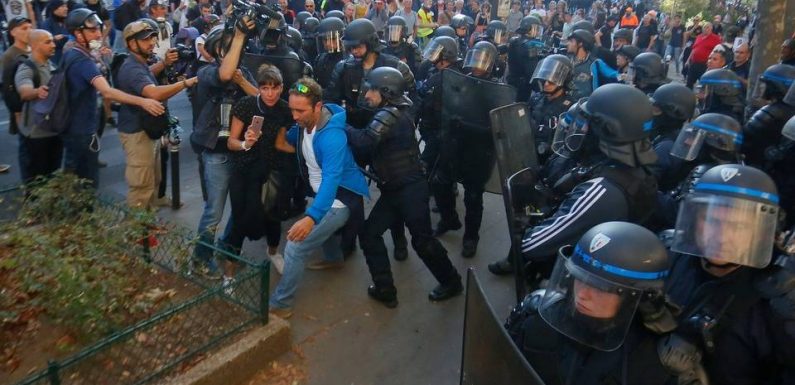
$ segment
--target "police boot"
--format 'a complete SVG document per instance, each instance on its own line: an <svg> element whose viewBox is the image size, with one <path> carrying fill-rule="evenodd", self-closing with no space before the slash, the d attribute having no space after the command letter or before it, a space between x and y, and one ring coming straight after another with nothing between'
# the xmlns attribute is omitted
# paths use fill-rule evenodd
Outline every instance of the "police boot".
<svg viewBox="0 0 795 385"><path fill-rule="evenodd" d="M394 259L397 261L405 261L408 257L408 250L406 245L398 245L400 246L395 246L393 253Z"/></svg>
<svg viewBox="0 0 795 385"><path fill-rule="evenodd" d="M514 270L512 262L510 258L506 258L493 263L488 265L488 270L492 273L496 275L504 275L513 274Z"/></svg>
<svg viewBox="0 0 795 385"><path fill-rule="evenodd" d="M435 287L429 294L429 300L434 301L442 301L456 296L463 292L463 286L461 281L461 277L456 273L455 277L444 284L440 284Z"/></svg>
<svg viewBox="0 0 795 385"><path fill-rule="evenodd" d="M463 258L471 258L475 256L477 251L478 241L477 239L464 239L463 241L462 250L461 254Z"/></svg>
<svg viewBox="0 0 795 385"><path fill-rule="evenodd" d="M438 224L432 236L436 237L440 236L451 230L453 231L458 230L462 227L462 224L457 216L450 220L441 219Z"/></svg>
<svg viewBox="0 0 795 385"><path fill-rule="evenodd" d="M396 289L394 286L390 287L379 287L375 285L370 285L367 290L370 297L382 303L389 308L395 308L398 304L396 293Z"/></svg>

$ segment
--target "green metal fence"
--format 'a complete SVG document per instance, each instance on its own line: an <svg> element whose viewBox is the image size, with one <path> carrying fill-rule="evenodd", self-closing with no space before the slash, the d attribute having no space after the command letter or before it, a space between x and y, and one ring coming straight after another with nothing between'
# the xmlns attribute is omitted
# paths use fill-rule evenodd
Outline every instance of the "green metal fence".
<svg viewBox="0 0 795 385"><path fill-rule="evenodd" d="M238 265L235 283L223 288L220 280L209 280L192 272L189 267L194 248L199 244L193 234L178 226L161 221L151 227L156 229L154 237L138 243L119 245L128 252L134 252L146 261L152 274L169 274L190 288L192 295L169 304L150 317L113 333L64 359L47 361L46 368L16 383L16 385L117 384L124 385L156 383L185 370L202 359L209 349L230 340L242 331L257 324L266 324L268 320L268 307L270 266L268 260L258 263L207 244L202 244L211 249L219 259L228 258ZM0 222L14 219L21 206L22 193L18 188L0 189ZM112 218L122 219L133 214L121 205L104 201L94 210L107 210Z"/></svg>

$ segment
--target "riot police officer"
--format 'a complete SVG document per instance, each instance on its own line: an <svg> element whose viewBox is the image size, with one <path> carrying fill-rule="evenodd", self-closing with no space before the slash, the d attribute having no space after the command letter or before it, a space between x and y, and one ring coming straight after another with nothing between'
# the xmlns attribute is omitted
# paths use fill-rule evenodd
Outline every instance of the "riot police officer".
<svg viewBox="0 0 795 385"><path fill-rule="evenodd" d="M421 158L427 170L432 172L435 167L439 155L440 137L442 93L441 89L442 75L442 70L461 71L458 56L458 45L454 37L440 36L432 39L423 53L423 60L433 65L427 80L423 82L418 91L420 105L418 111L420 119L419 126L419 131L425 146L422 153Z"/></svg>
<svg viewBox="0 0 795 385"><path fill-rule="evenodd" d="M306 19L299 30L302 35L302 47L305 54L305 62L314 63L318 54L318 51L316 43L316 33L320 23L319 19L312 17Z"/></svg>
<svg viewBox="0 0 795 385"><path fill-rule="evenodd" d="M342 39L346 49L350 51L351 55L336 65L323 98L330 102L340 104L346 107L348 124L356 128L364 128L372 118L373 112L364 102L364 94L366 90L363 87L365 72L380 67L386 66L398 69L403 75L406 88L412 101L416 98L416 86L412 72L407 65L394 56L382 53L382 46L372 22L366 19L356 19L345 28Z"/></svg>
<svg viewBox="0 0 795 385"><path fill-rule="evenodd" d="M779 211L779 196L773 180L763 172L752 167L735 164L715 166L704 173L681 204L671 245L673 264L666 286L667 295L681 310L675 334L682 340L677 346L689 345L688 350L700 349L706 371L712 383L723 384L774 383L778 384L791 383L793 357L792 336L785 332L783 322L763 296L769 289L775 289L776 283L758 279L766 276L771 265Z"/></svg>
<svg viewBox="0 0 795 385"><path fill-rule="evenodd" d="M267 28L262 30L259 37L259 41L263 55L286 57L295 54L297 58L297 55L288 44L286 36L288 28L283 16L273 22L269 23Z"/></svg>
<svg viewBox="0 0 795 385"><path fill-rule="evenodd" d="M368 288L368 295L390 307L398 306L397 296L382 235L397 219L403 219L412 235L412 247L440 284L428 295L431 301L441 301L460 294L463 289L460 276L452 265L443 246L432 235L429 205L429 188L419 156L419 150L412 115L409 110L412 102L404 94L406 89L403 74L396 69L389 67L377 67L368 73L365 100L372 109L376 110L374 118L365 129L348 129L353 149L369 163L381 193L366 221L360 236L361 244L374 284Z"/></svg>
<svg viewBox="0 0 795 385"><path fill-rule="evenodd" d="M522 253L537 273L545 279L554 260L555 251L563 245L573 242L590 227L606 221L619 220L642 224L651 216L656 204L656 180L647 167L657 160L649 139L649 133L645 128L653 116L651 103L641 91L625 84L609 84L598 88L581 108L582 119L575 119L564 141L570 153L585 152L581 157L590 159L590 164L575 168L565 180L567 185L572 187L564 198L552 215L526 230L522 243ZM512 262L508 259L502 259L487 266L492 273L500 275L513 273Z"/></svg>
<svg viewBox="0 0 795 385"><path fill-rule="evenodd" d="M706 113L699 116L680 130L673 145L670 150L671 160L680 159L684 162L682 167L690 170L685 178L672 189L659 189L663 192L658 197L658 206L655 224L661 226L654 229L667 229L674 225L680 201L693 187L707 170L716 165L742 162L742 156L740 151L743 138L740 124L733 118L726 115L714 113Z"/></svg>
<svg viewBox="0 0 795 385"><path fill-rule="evenodd" d="M533 292L511 314L506 324L509 334L545 384L645 384L666 384L675 382L660 360L657 349L658 336L644 326L643 311L663 293L664 280L670 267L670 259L663 245L652 232L638 225L625 222L607 222L595 226L586 231L574 245L563 246L559 250L554 269L546 289Z"/></svg>
<svg viewBox="0 0 795 385"><path fill-rule="evenodd" d="M781 64L777 64L767 68L759 79L765 86L762 98L770 102L754 113L743 128L744 141L743 148L748 164L757 167L763 167L765 163L765 152L767 148L779 142L782 127L795 113L795 103L791 104L783 102L788 90L795 80L795 66Z"/></svg>
<svg viewBox="0 0 795 385"><path fill-rule="evenodd" d="M469 47L469 39L474 27L474 22L471 17L462 14L454 15L451 20L450 25L456 32L459 48L458 47L459 56L463 59Z"/></svg>
<svg viewBox="0 0 795 385"><path fill-rule="evenodd" d="M531 87L534 92L530 98L529 105L534 122L539 128L535 137L539 163L543 165L545 159L552 155L549 146L552 139L552 132L559 116L568 110L571 106L573 101L569 96L568 87L572 77L572 61L563 55L556 54L548 56L542 60L536 68L532 77Z"/></svg>
<svg viewBox="0 0 795 385"><path fill-rule="evenodd" d="M615 51L616 55L616 59L618 75L618 80L627 83L628 74L629 68L630 63L641 53L640 49L634 46L630 45L625 45Z"/></svg>
<svg viewBox="0 0 795 385"><path fill-rule="evenodd" d="M632 29L626 28L622 28L617 30L613 33L613 45L612 49L615 53L620 49L625 46L631 46L633 38L634 33Z"/></svg>
<svg viewBox="0 0 795 385"><path fill-rule="evenodd" d="M595 38L592 51L596 58L600 59L606 66L610 67L611 70L601 70L604 72L611 72L615 70L617 66L615 53L609 48L596 44L596 40ZM594 25L589 20L582 20L572 25L572 31L581 30L585 30L596 38L595 33Z"/></svg>
<svg viewBox="0 0 795 385"><path fill-rule="evenodd" d="M656 53L650 52L645 52L637 55L630 63L626 81L638 88L646 94L649 95L653 94L657 88L664 84L668 83L666 71L667 69L661 56Z"/></svg>
<svg viewBox="0 0 795 385"><path fill-rule="evenodd" d="M433 37L446 36L450 37L455 39L457 37L455 29L448 25L442 25L444 26L440 26L433 32Z"/></svg>
<svg viewBox="0 0 795 385"><path fill-rule="evenodd" d="M341 39L345 26L342 20L334 17L327 17L321 21L316 31L316 44L319 53L314 63L314 72L319 84L325 89L330 81L332 73L335 67L344 57L344 50Z"/></svg>
<svg viewBox="0 0 795 385"><path fill-rule="evenodd" d="M386 34L387 45L382 51L382 53L388 54L396 57L407 64L412 73L416 73L418 65L420 64L422 54L417 44L413 42L409 43L406 39L412 31L408 31L405 19L401 16L393 16L388 19Z"/></svg>
<svg viewBox="0 0 795 385"><path fill-rule="evenodd" d="M479 127L472 127L470 122L455 122L458 126L451 135L456 135L456 147L440 151L447 155L440 158L434 170L432 185L434 196L441 218L433 235L438 236L452 230L458 230L462 226L455 209L455 187L456 179L460 179L464 187L465 229L462 246L462 257L467 258L475 257L479 240L479 231L482 219L483 207L483 194L494 164L494 147L490 131ZM497 47L486 41L478 41L467 54L462 67L470 76L486 80L493 80L491 76L498 54Z"/></svg>
<svg viewBox="0 0 795 385"><path fill-rule="evenodd" d="M493 20L489 22L483 35L480 36L477 41L485 41L489 42L495 46L499 53L492 72L492 76L498 79L502 79L505 74L506 64L505 58L503 57L507 52L507 48L506 44L508 40L508 33L506 24L500 20Z"/></svg>
<svg viewBox="0 0 795 385"><path fill-rule="evenodd" d="M699 111L702 113L711 112L724 114L732 117L738 121L742 121L745 104L744 99L744 87L737 74L730 70L722 68L707 71L701 76L696 87L696 93L699 100Z"/></svg>
<svg viewBox="0 0 795 385"><path fill-rule="evenodd" d="M592 64L595 62L596 58L591 52L595 44L595 38L592 34L584 30L578 30L571 33L568 39L567 48L567 52L572 59L573 67L573 98L577 99L588 96L594 91Z"/></svg>
<svg viewBox="0 0 795 385"><path fill-rule="evenodd" d="M512 37L508 44L507 67L506 83L514 86L517 90L517 101L527 101L530 94L529 83L540 59L545 45L540 39L543 34L543 26L541 20L532 15L523 17L516 32L518 34Z"/></svg>
<svg viewBox="0 0 795 385"><path fill-rule="evenodd" d="M299 59L304 62L307 62L307 55L303 48L303 44L304 40L302 33L298 30L292 27L288 27L285 33L284 38L287 46L294 52L295 52Z"/></svg>
<svg viewBox="0 0 795 385"><path fill-rule="evenodd" d="M651 129L652 144L659 160L650 168L658 180L659 190L668 191L674 188L686 175L688 171L684 166L684 159L671 156L671 150L682 126L694 116L696 101L691 90L679 83L671 83L659 86L649 99L652 103L654 116Z"/></svg>

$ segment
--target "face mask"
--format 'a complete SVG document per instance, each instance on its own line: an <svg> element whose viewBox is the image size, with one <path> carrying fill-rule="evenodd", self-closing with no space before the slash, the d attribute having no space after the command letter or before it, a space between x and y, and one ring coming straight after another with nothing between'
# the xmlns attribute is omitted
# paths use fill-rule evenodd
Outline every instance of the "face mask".
<svg viewBox="0 0 795 385"><path fill-rule="evenodd" d="M99 40L91 40L88 45L90 50L94 51L99 50L102 46L102 42Z"/></svg>

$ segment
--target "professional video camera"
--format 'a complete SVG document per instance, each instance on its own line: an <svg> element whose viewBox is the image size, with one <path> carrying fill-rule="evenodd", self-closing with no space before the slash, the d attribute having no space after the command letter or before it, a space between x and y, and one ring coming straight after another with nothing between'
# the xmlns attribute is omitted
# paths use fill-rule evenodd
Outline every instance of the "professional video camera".
<svg viewBox="0 0 795 385"><path fill-rule="evenodd" d="M240 23L245 16L254 21L256 26L253 30L247 31L250 36L258 36L260 31L267 30L270 22L277 22L281 17L279 5L272 5L253 3L248 2L244 0L233 0L233 11L226 25L227 31L232 32L232 29Z"/></svg>
<svg viewBox="0 0 795 385"><path fill-rule="evenodd" d="M182 44L178 44L170 50L177 53L178 57L177 61L167 68L166 73L168 83L171 84L178 82L185 78L191 77L195 75L194 65L196 60L196 52L194 48Z"/></svg>

